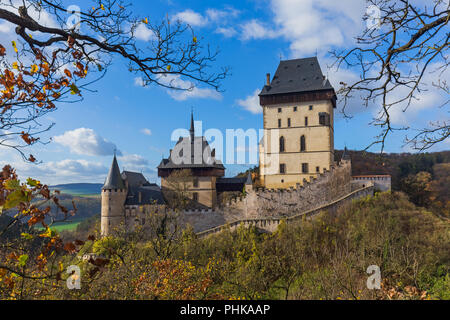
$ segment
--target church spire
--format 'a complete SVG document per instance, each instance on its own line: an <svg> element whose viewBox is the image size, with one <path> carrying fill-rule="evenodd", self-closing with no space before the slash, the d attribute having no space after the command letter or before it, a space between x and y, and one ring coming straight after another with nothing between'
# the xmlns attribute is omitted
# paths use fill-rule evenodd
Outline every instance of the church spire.
<svg viewBox="0 0 450 320"><path fill-rule="evenodd" d="M191 111L191 119L190 134L191 142L195 141L194 140L195 135L194 124L193 115L193 111Z"/></svg>

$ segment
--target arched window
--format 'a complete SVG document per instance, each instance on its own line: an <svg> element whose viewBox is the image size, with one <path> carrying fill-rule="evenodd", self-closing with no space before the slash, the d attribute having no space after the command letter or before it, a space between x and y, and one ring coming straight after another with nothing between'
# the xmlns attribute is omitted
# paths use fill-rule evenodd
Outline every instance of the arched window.
<svg viewBox="0 0 450 320"><path fill-rule="evenodd" d="M285 140L283 136L282 137L281 136L279 140L280 144L280 152L285 152Z"/></svg>
<svg viewBox="0 0 450 320"><path fill-rule="evenodd" d="M306 149L306 144L305 137L303 134L300 139L300 151L305 151Z"/></svg>

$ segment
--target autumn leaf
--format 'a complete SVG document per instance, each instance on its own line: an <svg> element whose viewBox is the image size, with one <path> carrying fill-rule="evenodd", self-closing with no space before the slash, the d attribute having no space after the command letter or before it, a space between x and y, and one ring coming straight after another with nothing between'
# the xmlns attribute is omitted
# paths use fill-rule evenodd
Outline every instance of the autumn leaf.
<svg viewBox="0 0 450 320"><path fill-rule="evenodd" d="M18 63L17 62L13 62L12 66L14 70L15 69L18 70L19 68L18 67Z"/></svg>
<svg viewBox="0 0 450 320"><path fill-rule="evenodd" d="M75 41L73 37L69 35L67 41L70 48L72 48L74 43L75 43Z"/></svg>
<svg viewBox="0 0 450 320"><path fill-rule="evenodd" d="M33 239L33 236L31 234L27 233L21 233L21 236L27 240L29 240Z"/></svg>
<svg viewBox="0 0 450 320"><path fill-rule="evenodd" d="M102 3L100 6L101 10L105 10L104 5Z"/></svg>
<svg viewBox="0 0 450 320"><path fill-rule="evenodd" d="M73 95L81 93L80 92L78 88L75 84L71 84L70 86L71 90L71 92L69 92Z"/></svg>
<svg viewBox="0 0 450 320"><path fill-rule="evenodd" d="M169 71L171 70L171 66L169 64L167 67L168 72Z"/></svg>
<svg viewBox="0 0 450 320"><path fill-rule="evenodd" d="M21 190L17 190L9 194L5 202L4 207L6 209L14 208L22 202L24 202L28 200L25 193Z"/></svg>
<svg viewBox="0 0 450 320"><path fill-rule="evenodd" d="M30 178L27 179L27 184L32 187L34 187L40 184L40 181Z"/></svg>
<svg viewBox="0 0 450 320"><path fill-rule="evenodd" d="M31 137L28 133L25 133L22 131L21 137L28 145L32 144L35 140L35 139Z"/></svg>
<svg viewBox="0 0 450 320"><path fill-rule="evenodd" d="M48 226L45 232L40 234L39 236L45 238L50 238L55 236L56 234L56 232L50 228Z"/></svg>
<svg viewBox="0 0 450 320"><path fill-rule="evenodd" d="M19 190L20 188L20 184L19 180L13 179L12 180L8 180L4 183L4 187L8 190Z"/></svg>
<svg viewBox="0 0 450 320"><path fill-rule="evenodd" d="M33 74L36 73L38 70L38 66L35 64L34 63L31 67L30 71L32 75Z"/></svg>
<svg viewBox="0 0 450 320"><path fill-rule="evenodd" d="M142 21L143 23L148 24L148 18L144 18Z"/></svg>
<svg viewBox="0 0 450 320"><path fill-rule="evenodd" d="M18 260L19 264L20 267L24 267L26 263L28 260L29 256L26 254L22 254L24 255L20 255Z"/></svg>
<svg viewBox="0 0 450 320"><path fill-rule="evenodd" d="M6 50L0 43L0 56L4 56L6 54Z"/></svg>
<svg viewBox="0 0 450 320"><path fill-rule="evenodd" d="M193 42L196 43L197 43L197 37L193 37Z"/></svg>
<svg viewBox="0 0 450 320"><path fill-rule="evenodd" d="M72 78L72 76L71 72L67 69L65 69L64 72L68 77Z"/></svg>
<svg viewBox="0 0 450 320"><path fill-rule="evenodd" d="M76 250L76 248L74 244L75 243L69 242L64 245L64 250L68 252L75 252Z"/></svg>
<svg viewBox="0 0 450 320"><path fill-rule="evenodd" d="M16 42L14 41L12 41L12 45L14 49L14 50L17 54L18 50L16 44Z"/></svg>
<svg viewBox="0 0 450 320"><path fill-rule="evenodd" d="M31 153L28 159L28 161L33 162L37 161L36 160L35 158Z"/></svg>

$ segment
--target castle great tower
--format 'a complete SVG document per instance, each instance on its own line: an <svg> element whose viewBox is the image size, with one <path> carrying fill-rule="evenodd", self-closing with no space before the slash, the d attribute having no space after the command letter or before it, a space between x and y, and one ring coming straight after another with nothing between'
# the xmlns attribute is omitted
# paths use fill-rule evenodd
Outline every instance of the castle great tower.
<svg viewBox="0 0 450 320"><path fill-rule="evenodd" d="M317 57L281 61L271 82L268 73L266 83L259 95L263 113L264 138L260 144L260 174L261 184L268 188L285 188L294 187L298 184L303 184L303 179L309 180L325 170L329 170L334 161L334 121L333 112L336 105L336 94L329 81L323 76Z"/></svg>

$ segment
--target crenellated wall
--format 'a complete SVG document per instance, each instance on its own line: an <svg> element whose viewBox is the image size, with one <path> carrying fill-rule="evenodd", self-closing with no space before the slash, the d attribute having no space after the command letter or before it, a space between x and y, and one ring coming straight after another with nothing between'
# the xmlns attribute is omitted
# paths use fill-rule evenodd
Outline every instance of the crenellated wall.
<svg viewBox="0 0 450 320"><path fill-rule="evenodd" d="M229 220L233 220L233 218L248 219L272 217L284 217L291 216L297 213L316 208L331 202L351 192L351 162L347 160L343 160L338 164L333 165L330 170L325 171L309 182L305 180L303 186L297 185L297 188L281 189L267 189L261 188L247 192L245 196L237 197L224 205L220 209Z"/></svg>
<svg viewBox="0 0 450 320"><path fill-rule="evenodd" d="M196 233L201 238L220 233L225 230L235 231L239 226L250 227L255 227L261 230L264 230L268 232L272 232L276 231L281 222L284 221L287 223L293 222L303 218L312 218L322 211L329 210L336 212L339 207L354 199L358 199L373 195L374 189L373 183L370 183L362 188L353 191L333 201L310 210L307 210L288 217L268 217L264 218L242 219L238 220Z"/></svg>

